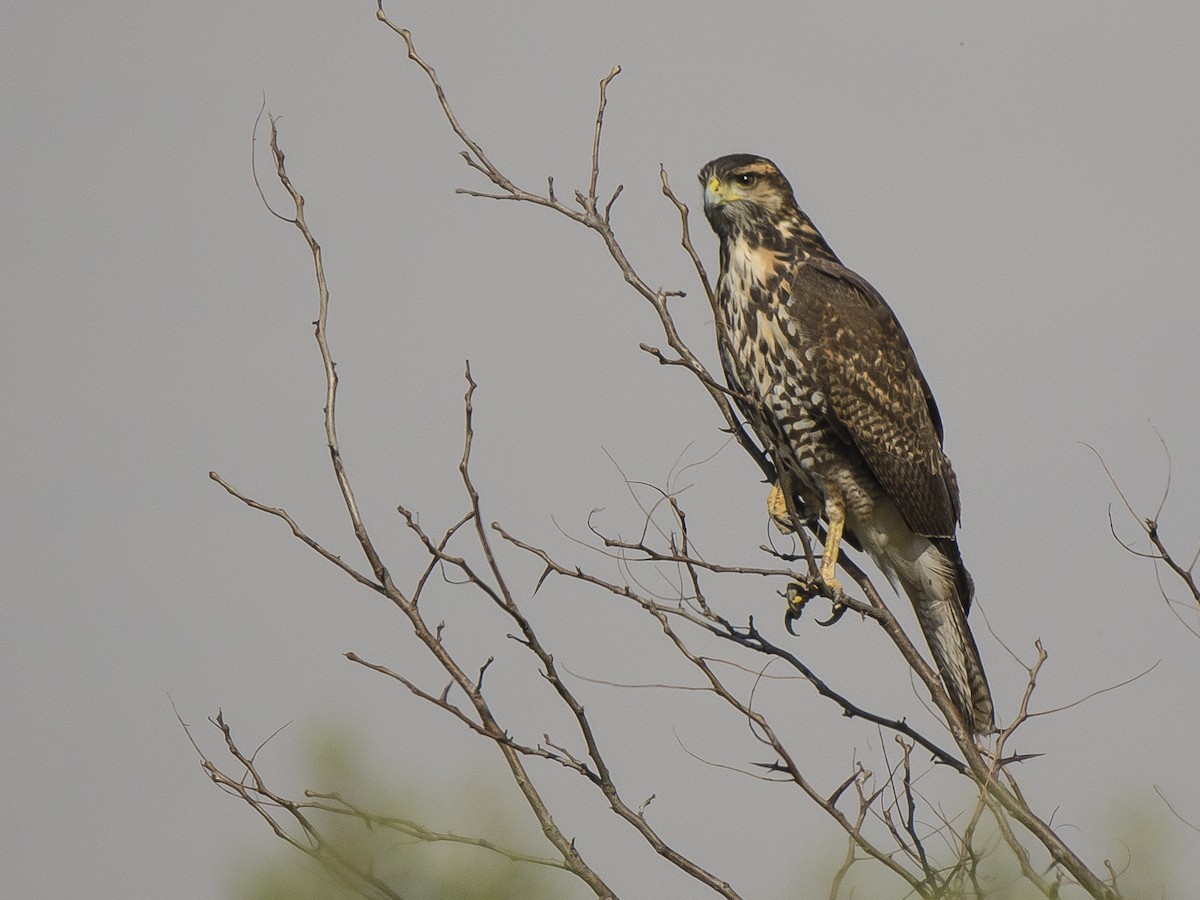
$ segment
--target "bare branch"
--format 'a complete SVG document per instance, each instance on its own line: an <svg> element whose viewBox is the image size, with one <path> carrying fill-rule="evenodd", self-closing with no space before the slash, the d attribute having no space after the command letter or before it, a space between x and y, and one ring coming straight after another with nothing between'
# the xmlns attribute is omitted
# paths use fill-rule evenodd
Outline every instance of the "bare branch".
<svg viewBox="0 0 1200 900"><path fill-rule="evenodd" d="M300 807L354 818L373 828L378 827L390 829L425 843L452 843L477 847L504 857L514 862L527 863L543 867L570 871L569 867L560 859L535 856L503 847L488 839L434 831L411 820L372 813L349 801L336 792L305 791L305 795L313 802L296 805Z"/></svg>
<svg viewBox="0 0 1200 900"><path fill-rule="evenodd" d="M662 185L662 192L676 208L680 215L681 224L681 245L690 258L714 314L718 313L716 296L702 262L691 241L688 216L689 212L687 205L680 201L671 188L665 167L660 165L660 178Z"/></svg>
<svg viewBox="0 0 1200 900"><path fill-rule="evenodd" d="M225 772L201 751L193 739L193 744L201 758L201 767L214 784L240 798L264 820L278 837L315 860L350 889L365 896L399 900L404 898L379 879L355 863L322 836L320 831L305 813L306 805L289 800L272 791L256 769L254 759L242 753L222 715L218 713L211 722L222 734L227 751L244 771L242 776L235 778ZM300 830L300 835L292 834L279 814L287 815Z"/></svg>
<svg viewBox="0 0 1200 900"><path fill-rule="evenodd" d="M1176 818L1186 826L1194 831L1200 832L1200 827L1190 821L1181 815L1167 798L1160 787L1154 784L1153 788L1155 792Z"/></svg>
<svg viewBox="0 0 1200 900"><path fill-rule="evenodd" d="M1163 492L1153 516L1145 517L1139 515L1099 451L1089 444L1083 444L1096 456L1112 486L1130 516L1142 530L1152 548L1150 552L1139 551L1119 537L1112 522L1111 511L1109 516L1110 526L1114 537L1125 550L1137 556L1154 560L1157 568L1158 563L1162 563L1185 585L1194 603L1200 608L1200 587L1195 578L1194 569L1200 558L1200 545L1186 566L1176 560L1162 541L1159 531L1159 520L1165 508L1170 491L1172 476L1172 459L1165 441L1156 428L1155 432L1164 451L1166 466ZM1170 601L1160 579L1160 590L1165 600Z"/></svg>
<svg viewBox="0 0 1200 900"><path fill-rule="evenodd" d="M230 494L250 507L281 519L286 523L296 537L320 555L363 585L381 593L385 593L383 586L357 571L340 557L328 550L304 532L289 514L283 509L265 505L243 494L227 482L217 472L209 472L209 478L221 486Z"/></svg>
<svg viewBox="0 0 1200 900"><path fill-rule="evenodd" d="M607 103L607 87L621 72L621 66L617 65L599 82L599 100L595 124L591 162L591 172L587 200L588 210L594 213L596 208L597 192L597 184L600 166L600 147L604 113ZM606 224L608 220L607 209L604 218ZM615 193L609 205L617 198ZM619 187L617 193L621 192Z"/></svg>
<svg viewBox="0 0 1200 900"><path fill-rule="evenodd" d="M283 153L279 146L276 120L270 116L270 147L274 158L277 179L292 199L295 209L295 217L291 221L300 232L311 252L318 291L318 316L313 328L326 377L326 393L324 411L326 441L336 479L356 537L380 585L391 589L391 579L366 531L342 460L336 429L336 403L337 381L336 368L328 346L327 329L329 294L324 272L321 249L307 224L304 213L304 198L293 185L286 172Z"/></svg>

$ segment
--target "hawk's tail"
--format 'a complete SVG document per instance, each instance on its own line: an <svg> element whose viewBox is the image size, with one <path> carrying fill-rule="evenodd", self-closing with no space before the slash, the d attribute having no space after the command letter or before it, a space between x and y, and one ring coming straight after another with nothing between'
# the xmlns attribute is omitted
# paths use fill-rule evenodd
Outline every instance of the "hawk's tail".
<svg viewBox="0 0 1200 900"><path fill-rule="evenodd" d="M980 655L967 622L967 616L973 596L973 583L961 559L957 544L953 539L935 539L928 542L928 549L907 565L896 567L896 574L913 604L919 624L925 636L942 680L950 696L972 733L987 733L995 730L993 703Z"/></svg>

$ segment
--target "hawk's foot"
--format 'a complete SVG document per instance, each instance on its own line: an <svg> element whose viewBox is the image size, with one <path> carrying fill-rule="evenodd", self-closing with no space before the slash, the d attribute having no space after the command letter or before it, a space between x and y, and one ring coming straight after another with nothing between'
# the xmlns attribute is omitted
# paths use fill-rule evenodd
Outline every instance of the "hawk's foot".
<svg viewBox="0 0 1200 900"><path fill-rule="evenodd" d="M792 582L787 586L785 595L787 603L784 621L785 627L790 634L796 635L792 624L801 617L806 604L820 592L815 585L798 582Z"/></svg>
<svg viewBox="0 0 1200 900"><path fill-rule="evenodd" d="M780 532L784 534L791 534L795 532L794 523L798 519L801 526L810 527L816 523L818 516L800 497L793 497L792 501L796 504L793 518L793 512L789 507L788 498L779 482L775 482L772 486L767 499L767 509L770 518Z"/></svg>
<svg viewBox="0 0 1200 900"><path fill-rule="evenodd" d="M792 582L787 587L785 594L787 602L784 623L788 632L794 635L793 623L801 618L804 608L811 599L819 594L824 593L817 584L810 583ZM837 624L849 607L842 602L843 592L839 582L834 578L832 584L825 582L823 586L832 596L832 611L830 617L824 620L817 619L817 624L826 627Z"/></svg>
<svg viewBox="0 0 1200 900"><path fill-rule="evenodd" d="M841 583L833 574L832 567L828 567L830 571L826 572L827 567L823 558L821 568L821 579L833 604L831 617L825 621L818 620L818 624L826 627L835 624L842 616L848 607L843 603L844 593Z"/></svg>
<svg viewBox="0 0 1200 900"><path fill-rule="evenodd" d="M842 585L833 573L831 567L827 567L823 559L821 565L820 579L827 591L826 595L836 602L843 596L844 592ZM824 571L829 568L829 572Z"/></svg>

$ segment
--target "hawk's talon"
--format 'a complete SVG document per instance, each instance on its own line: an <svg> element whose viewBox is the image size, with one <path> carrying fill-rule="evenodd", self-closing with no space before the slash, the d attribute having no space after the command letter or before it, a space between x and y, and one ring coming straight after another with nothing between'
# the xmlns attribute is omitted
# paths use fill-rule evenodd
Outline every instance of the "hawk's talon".
<svg viewBox="0 0 1200 900"><path fill-rule="evenodd" d="M820 592L814 585L797 582L792 582L787 586L786 593L787 607L784 620L785 627L789 633L795 636L796 633L793 628L793 623L802 617L804 606Z"/></svg>
<svg viewBox="0 0 1200 900"><path fill-rule="evenodd" d="M822 586L816 583L793 582L788 585L785 593L787 604L784 621L785 627L789 633L795 635L793 623L801 618L805 606L814 597L822 593ZM840 583L835 580L832 585L827 583L823 585L832 595L832 611L830 617L824 620L817 619L817 624L826 627L836 624L850 607L843 602L844 596Z"/></svg>
<svg viewBox="0 0 1200 900"><path fill-rule="evenodd" d="M846 604L839 601L834 601L832 608L832 614L827 620L817 620L817 624L823 627L831 626L837 623L849 608Z"/></svg>

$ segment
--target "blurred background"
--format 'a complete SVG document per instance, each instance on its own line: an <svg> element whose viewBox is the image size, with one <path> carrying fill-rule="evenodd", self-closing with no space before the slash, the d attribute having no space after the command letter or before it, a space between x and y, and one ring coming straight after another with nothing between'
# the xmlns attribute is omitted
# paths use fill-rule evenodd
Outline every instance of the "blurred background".
<svg viewBox="0 0 1200 900"><path fill-rule="evenodd" d="M11 896L250 897L322 888L249 810L208 783L174 711L215 756L221 739L204 720L221 709L246 749L285 727L257 756L277 790L344 789L445 831L500 831L546 853L494 749L393 683L343 659L348 650L441 689L399 614L207 479L212 469L258 500L287 509L318 541L359 563L322 440L323 377L311 331L317 302L308 252L296 230L267 212L251 178L252 124L265 99L324 257L331 293L330 340L339 368L341 445L365 518L402 586L415 580L423 557L394 508L403 503L436 532L467 510L458 479L465 360L478 381L474 470L487 518L571 561L616 571L578 545L590 517L609 532L636 535L642 516L623 479L679 488L699 550L714 560L762 565L765 487L694 381L637 349L662 342L653 311L628 288L594 236L541 209L458 196L455 187L488 188L462 161L427 82L369 3L229 2L167 6L132 0L87 9L6 2L0 45L0 265L6 298L0 376L0 759L9 775L0 873ZM1160 532L1186 565L1200 541L1200 421L1196 413L1200 207L1200 8L1183 2L1148 6L723 4L390 3L440 77L461 121L499 167L528 189L586 190L598 79L622 65L609 91L600 193L625 185L612 216L625 251L647 283L689 293L672 305L687 341L715 367L711 316L678 240L678 215L659 193L659 165L698 212L697 170L713 156L746 150L774 158L841 259L876 285L900 316L938 398L963 496L962 548L979 590L973 622L1003 720L1013 714L1024 686L1035 639L1049 650L1034 707L1062 707L1147 671L1138 681L1027 725L1016 751L1041 754L1020 769L1024 790L1093 866L1126 864L1140 834L1162 850L1147 889L1178 896L1200 881L1196 835L1170 812L1200 824L1200 790L1188 764L1200 737L1193 696L1200 651L1195 610L1169 608L1153 565L1120 549L1139 535L1089 445L1103 457L1140 516L1155 515L1172 471ZM705 694L596 684L697 684L650 619L629 606L551 579L526 606L586 703L631 803L656 795L648 814L662 834L752 897L797 896L797 884L825 890L845 846L835 826L795 791L732 772L769 759L745 726ZM776 585L724 581L711 597L732 615L754 617L845 693L929 728L920 695L876 630L858 621L784 636ZM447 587L429 601L465 662L498 657L488 677L497 707L530 742L570 732L495 610ZM564 829L624 896L708 896L617 823L596 794L550 765L536 771ZM802 683L766 681L758 694L819 785L837 786L859 759L894 747L865 723L846 721ZM513 551L502 561L527 599L541 569ZM271 204L286 210L259 132L258 169ZM697 214L693 237L712 273L715 240ZM403 871L445 871L439 855ZM492 863L454 855L450 868ZM560 879L546 896L574 896ZM537 896L528 884L499 896Z"/></svg>

